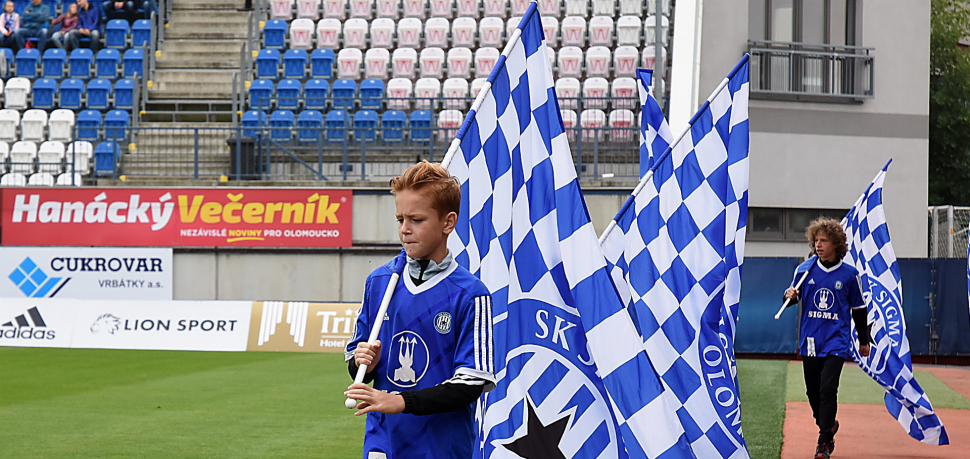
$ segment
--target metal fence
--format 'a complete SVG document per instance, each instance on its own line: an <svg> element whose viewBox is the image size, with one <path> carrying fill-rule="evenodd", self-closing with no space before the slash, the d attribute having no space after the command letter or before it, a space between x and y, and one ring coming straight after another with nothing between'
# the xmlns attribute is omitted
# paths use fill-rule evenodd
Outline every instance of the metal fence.
<svg viewBox="0 0 970 459"><path fill-rule="evenodd" d="M967 256L968 240L968 229L970 229L970 207L942 206L928 207L929 229L930 233L928 250L931 258L962 258Z"/></svg>
<svg viewBox="0 0 970 459"><path fill-rule="evenodd" d="M860 101L873 97L873 72L874 59L870 54L873 48L765 41L749 42L751 91L752 97L765 96L777 98L812 99L835 101Z"/></svg>

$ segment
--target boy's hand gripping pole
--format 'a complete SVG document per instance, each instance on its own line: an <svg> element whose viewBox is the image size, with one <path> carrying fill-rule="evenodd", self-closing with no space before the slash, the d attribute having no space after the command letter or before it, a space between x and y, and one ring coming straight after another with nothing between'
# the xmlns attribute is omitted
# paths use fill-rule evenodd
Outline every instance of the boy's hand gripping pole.
<svg viewBox="0 0 970 459"><path fill-rule="evenodd" d="M783 304L774 317L775 320L779 320L781 315L788 306L791 300L792 299L786 299ZM795 290L798 290L811 270L807 270L802 276L799 280L794 287Z"/></svg>
<svg viewBox="0 0 970 459"><path fill-rule="evenodd" d="M400 273L392 273L390 280L385 291L379 308L376 319L372 327L367 344L373 344L377 339L382 326L387 309L400 276ZM367 371L367 365L360 365L355 378L354 383L362 383ZM349 409L355 409L358 403L356 400L348 398L345 402L345 407Z"/></svg>

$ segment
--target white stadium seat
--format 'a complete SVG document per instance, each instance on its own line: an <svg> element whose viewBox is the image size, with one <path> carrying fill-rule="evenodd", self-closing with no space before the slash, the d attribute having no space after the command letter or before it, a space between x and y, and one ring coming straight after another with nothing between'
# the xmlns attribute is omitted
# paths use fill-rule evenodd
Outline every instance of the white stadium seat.
<svg viewBox="0 0 970 459"><path fill-rule="evenodd" d="M450 141L455 137L463 121L463 114L458 110L451 109L449 110L444 110L438 114L438 127L440 128L438 131L439 140Z"/></svg>
<svg viewBox="0 0 970 459"><path fill-rule="evenodd" d="M475 47L475 36L478 26L478 21L469 17L458 17L452 23L452 38L453 46L458 47L466 47L471 48Z"/></svg>
<svg viewBox="0 0 970 459"><path fill-rule="evenodd" d="M639 103L637 83L635 79L630 77L620 77L613 80L611 84L611 96L614 108L633 109L638 108Z"/></svg>
<svg viewBox="0 0 970 459"><path fill-rule="evenodd" d="M354 48L363 49L367 47L366 38L368 27L367 21L365 19L357 18L353 18L347 20L344 24L343 30L344 36L344 48Z"/></svg>
<svg viewBox="0 0 970 459"><path fill-rule="evenodd" d="M575 16L569 16L564 19L561 26L562 32L562 46L577 46L581 47L585 46L586 40L586 21L584 18Z"/></svg>
<svg viewBox="0 0 970 459"><path fill-rule="evenodd" d="M399 20L397 27L398 37L398 48L406 47L411 48L417 48L421 46L420 40L423 23L421 19L410 17Z"/></svg>
<svg viewBox="0 0 970 459"><path fill-rule="evenodd" d="M445 54L443 49L434 47L436 48L426 48L421 51L419 59L420 63L420 73L422 78L434 78L439 79L443 77L443 65L445 58Z"/></svg>
<svg viewBox="0 0 970 459"><path fill-rule="evenodd" d="M608 98L609 83L605 78L599 77L586 78L583 84L583 88L584 106L589 108L600 109L605 109L609 101Z"/></svg>
<svg viewBox="0 0 970 459"><path fill-rule="evenodd" d="M670 0L662 0L661 9L662 9L661 14L665 16L669 16L670 8ZM655 1L647 1L648 11L648 15L656 15L656 6Z"/></svg>
<svg viewBox="0 0 970 459"><path fill-rule="evenodd" d="M639 52L636 47L630 46L620 46L615 49L613 58L614 70L614 74L618 77L625 76L634 77L638 62Z"/></svg>
<svg viewBox="0 0 970 459"><path fill-rule="evenodd" d="M436 99L440 97L441 89L441 84L439 80L434 78L420 78L415 85L414 91L415 103L415 108L421 110L434 110L438 108Z"/></svg>
<svg viewBox="0 0 970 459"><path fill-rule="evenodd" d="M65 109L58 109L51 112L48 124L50 140L65 141L69 141L73 136L73 130L75 123L75 116L73 111Z"/></svg>
<svg viewBox="0 0 970 459"><path fill-rule="evenodd" d="M325 18L317 22L317 48L321 48L336 49L340 47L339 40L342 27L340 21L334 18Z"/></svg>
<svg viewBox="0 0 970 459"><path fill-rule="evenodd" d="M447 54L448 70L448 75L452 78L461 78L466 79L471 77L471 63L473 56L473 52L468 48L460 47L450 49Z"/></svg>
<svg viewBox="0 0 970 459"><path fill-rule="evenodd" d="M9 156L11 163L10 171L28 174L32 173L34 169L34 161L37 155L37 147L35 143L30 141L18 141L12 145Z"/></svg>
<svg viewBox="0 0 970 459"><path fill-rule="evenodd" d="M17 110L9 109L0 110L0 141L11 142L19 140L17 130L20 125L20 114Z"/></svg>
<svg viewBox="0 0 970 459"><path fill-rule="evenodd" d="M392 75L396 78L414 78L417 59L417 51L411 48L398 48L393 52L392 59Z"/></svg>
<svg viewBox="0 0 970 459"><path fill-rule="evenodd" d="M392 78L387 85L387 103L388 109L406 110L410 110L410 98L412 97L413 85L410 79L404 78Z"/></svg>
<svg viewBox="0 0 970 459"><path fill-rule="evenodd" d="M481 90L484 86L488 78L481 77L483 78L476 78L472 81L470 89L470 95L472 98L476 98Z"/></svg>
<svg viewBox="0 0 970 459"><path fill-rule="evenodd" d="M612 56L609 48L602 46L592 46L586 50L586 73L587 77L608 77L610 72L610 61Z"/></svg>
<svg viewBox="0 0 970 459"><path fill-rule="evenodd" d="M46 110L32 109L25 112L21 120L21 140L33 141L37 142L44 141L46 137L45 133L45 129L47 125L48 117Z"/></svg>
<svg viewBox="0 0 970 459"><path fill-rule="evenodd" d="M444 108L449 109L463 110L467 108L467 101L469 85L467 80L462 78L448 78L443 85Z"/></svg>
<svg viewBox="0 0 970 459"><path fill-rule="evenodd" d="M484 17L486 18L493 17L503 19L507 17L506 0L483 0Z"/></svg>
<svg viewBox="0 0 970 459"><path fill-rule="evenodd" d="M360 77L360 67L363 57L360 49L352 48L345 48L340 50L337 56L338 78L359 79Z"/></svg>
<svg viewBox="0 0 970 459"><path fill-rule="evenodd" d="M449 47L448 38L450 28L450 24L448 20L440 17L429 18L425 23L425 46L445 48Z"/></svg>
<svg viewBox="0 0 970 459"><path fill-rule="evenodd" d="M58 176L55 183L56 186L83 186L82 177L80 173L73 173L73 185L72 182L72 174L68 172L69 173L63 173Z"/></svg>
<svg viewBox="0 0 970 459"><path fill-rule="evenodd" d="M614 0L592 0L592 4L593 8L592 14L595 16L600 15L604 15L610 17L614 17Z"/></svg>
<svg viewBox="0 0 970 459"><path fill-rule="evenodd" d="M507 39L512 36L513 33L516 29L522 20L522 16L513 16L506 20L506 26L505 30Z"/></svg>
<svg viewBox="0 0 970 459"><path fill-rule="evenodd" d="M490 74L500 55L499 49L486 47L484 48L479 48L475 53L475 73L476 77L486 77Z"/></svg>
<svg viewBox="0 0 970 459"><path fill-rule="evenodd" d="M94 147L90 142L84 141L76 141L68 144L65 158L68 166L67 169L70 173L72 162L74 165L74 170L83 175L87 175L93 162L93 157Z"/></svg>
<svg viewBox="0 0 970 459"><path fill-rule="evenodd" d="M372 21L370 26L371 42L372 47L389 49L394 48L394 35L395 23L393 19L387 18L379 18Z"/></svg>
<svg viewBox="0 0 970 459"><path fill-rule="evenodd" d="M500 47L504 45L502 34L504 26L504 22L502 19L495 17L486 17L481 20L479 24L480 46Z"/></svg>
<svg viewBox="0 0 970 459"><path fill-rule="evenodd" d="M641 0L619 0L620 8L620 15L632 15L638 17L643 17L643 3L648 3ZM655 0L650 0L651 2Z"/></svg>
<svg viewBox="0 0 970 459"><path fill-rule="evenodd" d="M649 46L645 47L641 55L641 67L650 69L654 68L656 53L654 44ZM666 48L661 47L661 69L665 72L665 64L667 57ZM662 79L665 75L661 75Z"/></svg>
<svg viewBox="0 0 970 459"><path fill-rule="evenodd" d="M631 16L622 16L617 22L617 45L626 45L639 46L640 42L640 32L642 27L642 23L639 17Z"/></svg>
<svg viewBox="0 0 970 459"><path fill-rule="evenodd" d="M4 174L7 170L6 161L9 156L9 145L5 142L0 142L0 175Z"/></svg>
<svg viewBox="0 0 970 459"><path fill-rule="evenodd" d="M62 169L62 163L65 157L65 148L63 143L59 141L46 141L41 144L37 156L39 165L37 169L41 172L49 172L55 174L60 173Z"/></svg>
<svg viewBox="0 0 970 459"><path fill-rule="evenodd" d="M22 110L27 108L27 100L31 90L30 79L19 77L8 79L4 90L4 99L5 107L9 109Z"/></svg>
<svg viewBox="0 0 970 459"><path fill-rule="evenodd" d="M618 110L614 110L609 114L608 123L611 128L610 133L611 139L615 141L632 141L634 137L635 127L634 122L635 118L632 110L623 109Z"/></svg>
<svg viewBox="0 0 970 459"><path fill-rule="evenodd" d="M11 172L4 175L0 180L0 186L11 186L22 187L27 185L27 180L22 173L16 172Z"/></svg>
<svg viewBox="0 0 970 459"><path fill-rule="evenodd" d="M546 46L547 55L549 63L550 69L555 69L556 58L556 54L554 49L550 46Z"/></svg>
<svg viewBox="0 0 970 459"><path fill-rule="evenodd" d="M346 18L346 14L345 7L347 3L347 0L322 0L323 6L324 18L332 18L342 20Z"/></svg>
<svg viewBox="0 0 970 459"><path fill-rule="evenodd" d="M553 17L542 17L541 20L543 28L546 44L552 46L557 46L558 42L559 26L559 22L557 18Z"/></svg>
<svg viewBox="0 0 970 459"><path fill-rule="evenodd" d="M457 12L457 17L478 18L479 16L479 0L456 0Z"/></svg>
<svg viewBox="0 0 970 459"><path fill-rule="evenodd" d="M576 137L575 128L577 124L577 116L575 110L560 110L562 120L567 137L570 141L575 140Z"/></svg>
<svg viewBox="0 0 970 459"><path fill-rule="evenodd" d="M281 19L288 20L292 18L292 8L294 4L294 0L269 0L270 13L270 17L276 19Z"/></svg>
<svg viewBox="0 0 970 459"><path fill-rule="evenodd" d="M429 6L430 12L432 17L451 19L453 14L452 9L452 0L429 0Z"/></svg>
<svg viewBox="0 0 970 459"><path fill-rule="evenodd" d="M349 0L350 6L350 14L352 18L371 19L372 15L371 11L371 7L373 3L373 0Z"/></svg>
<svg viewBox="0 0 970 459"><path fill-rule="evenodd" d="M306 18L315 21L320 17L319 9L321 2L317 0L297 0L297 16L300 18Z"/></svg>
<svg viewBox="0 0 970 459"><path fill-rule="evenodd" d="M509 0L510 4L511 14L514 16L523 16L527 10L531 2L530 0Z"/></svg>
<svg viewBox="0 0 970 459"><path fill-rule="evenodd" d="M313 20L305 18L300 18L292 21L289 28L290 40L290 48L308 49L312 49L312 38L315 26Z"/></svg>
<svg viewBox="0 0 970 459"><path fill-rule="evenodd" d="M28 181L27 186L54 186L55 182L54 177L50 173L46 172L40 172L31 175Z"/></svg>
<svg viewBox="0 0 970 459"><path fill-rule="evenodd" d="M559 10L560 6L558 0L538 0L538 7L540 14L544 17L554 17L558 18L560 12Z"/></svg>
<svg viewBox="0 0 970 459"><path fill-rule="evenodd" d="M577 100L581 88L581 84L577 78L568 77L564 78L560 78L556 81L555 86L557 96L561 108L575 109L577 106Z"/></svg>
<svg viewBox="0 0 970 459"><path fill-rule="evenodd" d="M378 18L384 18L397 19L399 16L399 10L400 0L376 0L376 14Z"/></svg>
<svg viewBox="0 0 970 459"><path fill-rule="evenodd" d="M425 9L426 0L402 0L404 13L404 18L417 18L422 19L426 18Z"/></svg>
<svg viewBox="0 0 970 459"><path fill-rule="evenodd" d="M570 16L574 15L584 18L588 17L588 8L586 0L565 0L566 10L565 14Z"/></svg>
<svg viewBox="0 0 970 459"><path fill-rule="evenodd" d="M646 45L653 44L656 40L656 23L655 16L650 16L643 22L644 34L644 42ZM666 46L668 40L669 20L664 15L662 18L662 27L661 36L663 45Z"/></svg>
<svg viewBox="0 0 970 459"><path fill-rule="evenodd" d="M596 109L583 110L580 116L580 121L582 129L582 140L587 141L598 140L602 141L605 133L604 129L606 122L606 115L602 110Z"/></svg>
<svg viewBox="0 0 970 459"><path fill-rule="evenodd" d="M366 52L364 60L365 64L365 78L383 79L386 78L387 70L390 60L390 53L387 49L379 48L371 48Z"/></svg>
<svg viewBox="0 0 970 459"><path fill-rule="evenodd" d="M591 19L589 23L589 37L590 45L612 46L613 42L612 35L614 23L612 17L600 16L596 16Z"/></svg>
<svg viewBox="0 0 970 459"><path fill-rule="evenodd" d="M558 55L558 68L560 77L582 77L582 65L583 51L578 47L570 46L560 48Z"/></svg>

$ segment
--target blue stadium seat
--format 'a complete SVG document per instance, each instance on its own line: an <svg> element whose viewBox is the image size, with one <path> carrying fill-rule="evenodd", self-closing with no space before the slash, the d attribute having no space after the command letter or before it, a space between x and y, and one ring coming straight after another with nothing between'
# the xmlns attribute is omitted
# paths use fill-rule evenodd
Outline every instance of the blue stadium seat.
<svg viewBox="0 0 970 459"><path fill-rule="evenodd" d="M256 58L256 64L257 78L266 78L275 80L278 76L278 69L281 60L280 51L273 49L261 49Z"/></svg>
<svg viewBox="0 0 970 459"><path fill-rule="evenodd" d="M126 109L130 110L134 108L134 81L128 78L118 79L114 86L114 108L119 109Z"/></svg>
<svg viewBox="0 0 970 459"><path fill-rule="evenodd" d="M57 91L57 84L55 80L48 78L40 78L35 81L32 89L33 99L32 108L39 109L50 110L54 108L54 96Z"/></svg>
<svg viewBox="0 0 970 459"><path fill-rule="evenodd" d="M105 27L105 48L124 49L127 47L127 35L129 31L129 25L127 21L123 19L113 19L108 21Z"/></svg>
<svg viewBox="0 0 970 459"><path fill-rule="evenodd" d="M123 78L133 78L136 73L140 75L144 75L144 53L142 49L136 49L132 48L124 52L123 59Z"/></svg>
<svg viewBox="0 0 970 459"><path fill-rule="evenodd" d="M249 90L250 100L250 107L256 109L270 110L272 105L272 98L274 91L274 86L271 81L263 79L258 79L253 81L252 82Z"/></svg>
<svg viewBox="0 0 970 459"><path fill-rule="evenodd" d="M121 57L120 52L116 49L103 49L97 52L96 60L97 78L115 79L117 76L117 72Z"/></svg>
<svg viewBox="0 0 970 459"><path fill-rule="evenodd" d="M266 113L260 110L249 110L244 113L242 118L243 136L248 137L254 137L261 132L261 128L266 127Z"/></svg>
<svg viewBox="0 0 970 459"><path fill-rule="evenodd" d="M367 79L361 82L360 87L361 108L366 109L380 110L382 107L382 98L383 100L385 86L383 80L373 79Z"/></svg>
<svg viewBox="0 0 970 459"><path fill-rule="evenodd" d="M69 58L69 74L71 78L77 78L86 79L90 77L90 72L91 66L94 60L94 56L91 50L82 48L71 51Z"/></svg>
<svg viewBox="0 0 970 459"><path fill-rule="evenodd" d="M304 102L304 108L310 109L323 110L327 109L327 98L329 91L329 85L327 81L322 79L312 79L307 81L304 90L305 101Z"/></svg>
<svg viewBox="0 0 970 459"><path fill-rule="evenodd" d="M305 76L305 70L308 56L306 51L302 49L291 49L286 51L283 57L284 73L284 78L296 78L302 80Z"/></svg>
<svg viewBox="0 0 970 459"><path fill-rule="evenodd" d="M323 116L321 112L316 110L304 110L299 116L297 121L298 133L298 141L303 142L318 142L320 139L320 135L323 125Z"/></svg>
<svg viewBox="0 0 970 459"><path fill-rule="evenodd" d="M37 67L40 61L41 55L37 49L20 49L16 55L16 60L17 76L31 79L37 77Z"/></svg>
<svg viewBox="0 0 970 459"><path fill-rule="evenodd" d="M45 51L42 58L43 66L43 76L46 78L62 79L64 75L64 66L67 60L67 53L62 49L56 48L52 48Z"/></svg>
<svg viewBox="0 0 970 459"><path fill-rule="evenodd" d="M333 105L335 109L351 109L355 107L354 100L357 90L357 86L355 81L348 79L339 79L334 82L332 87Z"/></svg>
<svg viewBox="0 0 970 459"><path fill-rule="evenodd" d="M377 113L371 110L361 110L354 114L353 124L355 131L355 138L357 142L374 142L376 139L376 129L378 126L378 117Z"/></svg>
<svg viewBox="0 0 970 459"><path fill-rule="evenodd" d="M410 138L412 141L427 142L431 140L431 112L426 110L416 110L411 113L409 127L410 125Z"/></svg>
<svg viewBox="0 0 970 459"><path fill-rule="evenodd" d="M279 82L276 87L277 101L277 108L289 110L297 110L299 106L299 102L302 91L302 85L298 79L284 79Z"/></svg>
<svg viewBox="0 0 970 459"><path fill-rule="evenodd" d="M326 133L326 141L329 142L342 143L345 139L346 119L345 121L346 113L344 110L333 110L327 113L325 121Z"/></svg>
<svg viewBox="0 0 970 459"><path fill-rule="evenodd" d="M7 65L6 69L4 69L7 73L8 76L11 75L12 68L15 68L15 64L14 53L12 49L8 48L0 48L0 52L4 53L6 59Z"/></svg>
<svg viewBox="0 0 970 459"><path fill-rule="evenodd" d="M109 80L97 78L89 81L86 89L87 99L86 108L94 110L107 110L109 107L109 97L111 90L111 84Z"/></svg>
<svg viewBox="0 0 970 459"><path fill-rule="evenodd" d="M403 111L395 110L387 110L381 116L382 139L386 142L402 142L404 139L404 132L407 122L407 116Z"/></svg>
<svg viewBox="0 0 970 459"><path fill-rule="evenodd" d="M112 176L116 175L116 166L119 159L120 161L120 148L118 144L114 142L109 141L102 142L95 147L94 156L95 165L94 172L95 176Z"/></svg>
<svg viewBox="0 0 970 459"><path fill-rule="evenodd" d="M78 79L66 79L61 82L59 93L60 97L59 104L59 108L78 110L82 108L82 95L84 91L84 82Z"/></svg>
<svg viewBox="0 0 970 459"><path fill-rule="evenodd" d="M76 123L77 129L77 140L94 141L99 141L99 134L98 130L102 125L102 117L100 111L90 110L84 110L78 114Z"/></svg>
<svg viewBox="0 0 970 459"><path fill-rule="evenodd" d="M135 21L131 28L132 42L131 47L140 47L148 45L151 38L151 22L147 19L140 19Z"/></svg>
<svg viewBox="0 0 970 459"><path fill-rule="evenodd" d="M332 78L333 64L335 57L334 51L329 49L317 49L312 51L310 58L311 66L311 78L317 78L328 79Z"/></svg>
<svg viewBox="0 0 970 459"><path fill-rule="evenodd" d="M268 48L281 49L285 49L285 38L287 30L287 25L286 21L278 19L272 19L267 21L263 29L264 41L264 47Z"/></svg>
<svg viewBox="0 0 970 459"><path fill-rule="evenodd" d="M127 139L126 132L130 120L130 116L129 112L122 110L112 110L106 114L104 118L105 134L105 139L123 142Z"/></svg>
<svg viewBox="0 0 970 459"><path fill-rule="evenodd" d="M289 110L276 110L270 115L269 125L271 129L271 139L279 141L290 141L291 137L291 131L295 120L294 113Z"/></svg>

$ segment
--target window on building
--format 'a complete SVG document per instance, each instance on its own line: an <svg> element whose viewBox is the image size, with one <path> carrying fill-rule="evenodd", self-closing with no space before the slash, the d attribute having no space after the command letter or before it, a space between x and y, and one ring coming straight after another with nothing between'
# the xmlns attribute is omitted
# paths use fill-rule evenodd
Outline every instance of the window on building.
<svg viewBox="0 0 970 459"><path fill-rule="evenodd" d="M857 36L857 31L862 29L856 25L857 10L860 6L858 0L749 0L749 41L768 41L817 45L854 46L861 42L861 38Z"/></svg>
<svg viewBox="0 0 970 459"><path fill-rule="evenodd" d="M805 232L810 223L816 219L825 217L840 220L847 213L849 209L798 209L762 208L752 207L748 209L747 233L747 239L753 241L768 241L805 242Z"/></svg>

